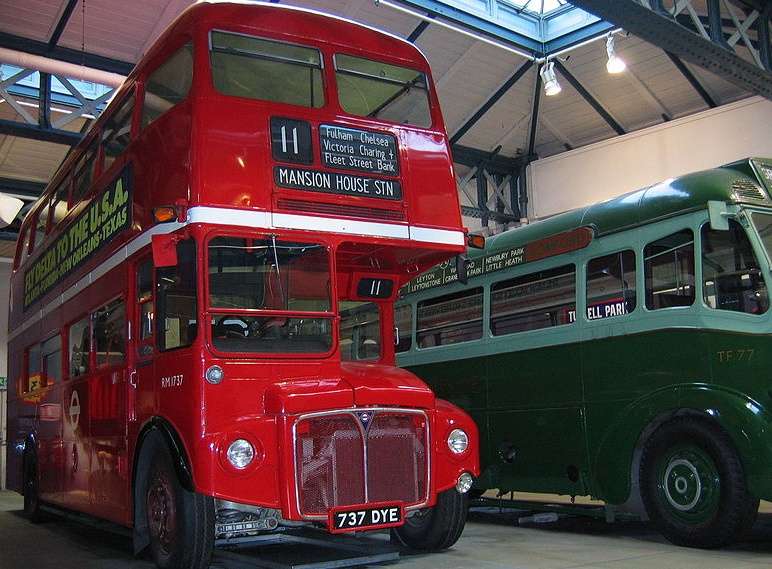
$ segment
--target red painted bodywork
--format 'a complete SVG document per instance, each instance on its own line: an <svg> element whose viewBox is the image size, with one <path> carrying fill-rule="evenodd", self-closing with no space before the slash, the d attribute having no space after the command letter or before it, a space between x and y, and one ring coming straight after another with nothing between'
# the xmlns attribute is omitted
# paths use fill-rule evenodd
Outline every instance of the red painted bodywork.
<svg viewBox="0 0 772 569"><path fill-rule="evenodd" d="M357 407L403 407L424 409L429 419L432 445L429 506L440 491L453 487L462 471L479 474L477 430L470 418L458 408L438 399L418 378L394 366L392 299L381 303L383 355L378 363L342 363L337 345L325 356L241 356L214 352L208 325L202 325L191 347L143 355L136 334L128 341L126 364L99 368L79 378L68 378L67 337L70 325L110 300L124 297L131 329L138 330L135 276L138 263L150 257L150 243L104 274L97 272L111 256L153 227L152 209L175 204L181 213L200 205L260 212L281 212L279 198L310 204L355 205L377 212L377 208L399 211L405 220L359 219L365 221L463 231L448 142L434 89L430 89L433 127L419 128L347 115L337 103L332 55L343 52L420 69L431 76L426 60L414 46L402 40L356 24L305 11L264 5L203 3L191 7L173 23L139 63L115 98L116 103L136 97L131 142L125 153L107 170L98 156L92 189L24 260L27 235L41 206L39 201L22 228L12 280L9 357L8 485L21 491L23 449L37 448L43 500L129 525L133 525L132 493L135 459L143 429L156 417L169 423L181 442L197 492L238 502L281 509L285 519L300 519L294 496L294 458L291 446L291 425L299 413ZM404 200L392 202L372 198L322 194L277 188L273 182L269 124L271 115L310 121L315 141L320 123L392 133L398 140ZM209 67L208 32L214 28L318 47L324 56L325 107L315 109L222 96L213 89ZM420 271L464 250L464 246L327 232L191 223L179 233L196 240L199 258L197 310L206 324L205 242L214 234L263 235L324 243L333 256L333 299L350 299L355 275L390 276L402 284ZM134 189L131 226L25 311L22 300L24 271L87 205L90 197L104 188L130 163ZM140 124L144 79L180 46L190 41L194 44L194 76L188 97L142 130ZM25 394L27 347L62 333L64 379ZM259 456L245 471L235 471L222 457L229 442L240 437L252 441ZM92 140L97 140L109 108L48 186L51 194ZM448 433L459 426L470 434L470 449L460 457L451 454L446 443ZM226 379L217 386L203 380L205 369L216 363L224 369ZM93 282L62 302L58 300L91 273ZM183 375L182 385L162 390L160 378ZM322 169L317 142L312 167Z"/></svg>

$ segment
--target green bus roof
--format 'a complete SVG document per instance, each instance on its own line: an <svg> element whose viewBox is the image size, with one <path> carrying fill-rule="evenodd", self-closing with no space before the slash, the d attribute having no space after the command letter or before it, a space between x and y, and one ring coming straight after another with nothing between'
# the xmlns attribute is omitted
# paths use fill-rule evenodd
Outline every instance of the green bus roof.
<svg viewBox="0 0 772 569"><path fill-rule="evenodd" d="M596 236L601 236L688 212L706 208L709 201L717 201L772 206L769 193L772 189L772 159L754 158L740 161L717 168L688 174L602 202L570 211L527 225L512 229L487 239L484 251L470 250L470 256L474 258L496 250L511 248L584 226L593 227Z"/></svg>

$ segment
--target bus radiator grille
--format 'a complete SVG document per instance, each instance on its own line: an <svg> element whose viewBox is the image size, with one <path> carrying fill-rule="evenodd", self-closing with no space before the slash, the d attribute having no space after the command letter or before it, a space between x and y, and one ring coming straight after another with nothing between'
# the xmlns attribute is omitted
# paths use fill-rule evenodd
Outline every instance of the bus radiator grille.
<svg viewBox="0 0 772 569"><path fill-rule="evenodd" d="M424 414L413 414L390 411L368 411L368 421L364 422L353 412L337 412L300 419L296 425L295 447L296 475L299 509L304 516L325 516L330 508L350 505L381 502L402 502L407 506L419 504L427 500L428 478L428 440L427 421Z"/></svg>

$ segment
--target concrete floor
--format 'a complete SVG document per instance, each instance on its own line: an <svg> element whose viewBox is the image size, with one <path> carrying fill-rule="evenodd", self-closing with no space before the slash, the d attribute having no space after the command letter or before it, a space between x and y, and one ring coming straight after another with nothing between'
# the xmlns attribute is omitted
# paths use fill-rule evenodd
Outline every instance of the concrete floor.
<svg viewBox="0 0 772 569"><path fill-rule="evenodd" d="M547 525L517 527L515 514L502 515L479 511L471 513L464 535L453 549L442 554L404 556L397 567L408 569L504 569L757 569L772 567L772 513L762 513L748 541L721 551L690 550L670 545L646 524L635 522L609 524L589 518L566 518ZM129 539L64 520L49 521L39 525L31 525L20 515L21 499L16 493L0 492L0 569L96 569L153 568L150 562L132 559Z"/></svg>

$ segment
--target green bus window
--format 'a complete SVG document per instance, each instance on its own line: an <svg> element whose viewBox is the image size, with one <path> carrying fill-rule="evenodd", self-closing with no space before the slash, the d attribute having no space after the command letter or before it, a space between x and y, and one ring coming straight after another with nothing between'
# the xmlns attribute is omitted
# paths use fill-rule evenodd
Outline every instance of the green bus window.
<svg viewBox="0 0 772 569"><path fill-rule="evenodd" d="M69 326L69 361L70 377L76 377L87 374L89 370L90 338L90 319L87 317Z"/></svg>
<svg viewBox="0 0 772 569"><path fill-rule="evenodd" d="M491 333L495 336L558 326L573 323L576 319L576 289L575 266L569 265L522 276L493 284L491 288L491 319L490 323Z"/></svg>
<svg viewBox="0 0 772 569"><path fill-rule="evenodd" d="M644 249L644 263L646 307L651 310L656 310L664 308L690 306L694 303L695 297L694 236L692 230L683 230L648 244Z"/></svg>
<svg viewBox="0 0 772 569"><path fill-rule="evenodd" d="M753 212L751 216L754 225L759 235L770 262L772 262L772 215L755 212Z"/></svg>
<svg viewBox="0 0 772 569"><path fill-rule="evenodd" d="M322 79L322 60L320 50L238 34L213 31L211 35L211 61L213 82L216 90L225 95L283 103L307 107L319 108L324 105L324 93Z"/></svg>
<svg viewBox="0 0 772 569"><path fill-rule="evenodd" d="M134 106L134 96L132 92L123 102L116 112L110 117L105 126L102 133L102 143L104 159L103 169L107 170L123 152L130 142L131 122Z"/></svg>
<svg viewBox="0 0 772 569"><path fill-rule="evenodd" d="M181 240L177 245L177 252L178 262L176 266L159 268L156 272L156 280L158 311L158 342L160 351L189 346L196 337L197 331L196 258L195 243L192 239Z"/></svg>
<svg viewBox="0 0 772 569"><path fill-rule="evenodd" d="M375 360L379 359L381 354L381 341L380 314L378 306L371 302L362 302L346 301L340 303L340 340L341 360L346 361L352 361Z"/></svg>
<svg viewBox="0 0 772 569"><path fill-rule="evenodd" d="M335 54L336 76L340 105L346 112L363 117L382 119L402 124L409 124L421 127L430 127L432 122L428 95L427 76L421 71L347 55Z"/></svg>
<svg viewBox="0 0 772 569"><path fill-rule="evenodd" d="M62 376L61 335L57 335L42 343L41 347L42 355L42 372L48 386L61 380Z"/></svg>
<svg viewBox="0 0 772 569"><path fill-rule="evenodd" d="M142 128L146 127L167 111L185 99L190 89L192 83L193 63L193 50L192 43L187 43L154 71L148 78L146 82L142 114Z"/></svg>
<svg viewBox="0 0 772 569"><path fill-rule="evenodd" d="M587 320L594 320L627 315L636 308L636 284L635 253L629 250L607 255L590 260L587 266Z"/></svg>
<svg viewBox="0 0 772 569"><path fill-rule="evenodd" d="M480 339L482 335L483 297L483 289L479 287L419 302L417 309L417 329L416 333L418 347L423 348L460 343Z"/></svg>
<svg viewBox="0 0 772 569"><path fill-rule="evenodd" d="M404 305L395 308L394 319L396 330L395 335L396 345L395 349L397 353L401 353L409 351L412 346L412 309L410 305Z"/></svg>
<svg viewBox="0 0 772 569"><path fill-rule="evenodd" d="M118 365L124 362L126 347L126 317L125 304L122 299L118 299L96 310L94 317L94 342L96 354L96 366L109 366Z"/></svg>
<svg viewBox="0 0 772 569"><path fill-rule="evenodd" d="M703 297L705 302L710 308L755 314L761 314L767 311L769 304L767 289L757 260L754 254L749 240L743 229L737 222L729 220L729 231L715 231L707 224L702 227L702 235Z"/></svg>

